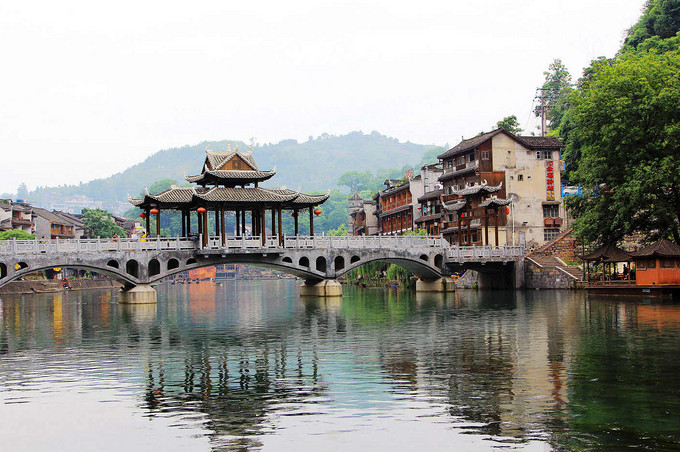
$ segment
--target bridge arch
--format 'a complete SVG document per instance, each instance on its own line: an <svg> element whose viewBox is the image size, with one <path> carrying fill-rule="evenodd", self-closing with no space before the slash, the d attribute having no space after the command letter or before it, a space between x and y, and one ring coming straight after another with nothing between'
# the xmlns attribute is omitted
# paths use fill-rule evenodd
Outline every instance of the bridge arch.
<svg viewBox="0 0 680 452"><path fill-rule="evenodd" d="M339 255L335 257L334 262L334 267L336 272L345 268L345 260L343 256Z"/></svg>
<svg viewBox="0 0 680 452"><path fill-rule="evenodd" d="M134 277L135 278L139 278L139 263L135 259L131 259L126 262L126 273Z"/></svg>
<svg viewBox="0 0 680 452"><path fill-rule="evenodd" d="M92 271L102 274L114 280L119 282L128 288L140 284L139 280L126 275L120 270L110 267L105 267L105 261L98 265L76 264L57 260L44 264L27 266L14 271L11 271L4 262L0 264L0 269L5 266L6 272L0 280L0 287L1 287L19 278L41 271L51 269L55 267L69 268L81 270Z"/></svg>
<svg viewBox="0 0 680 452"><path fill-rule="evenodd" d="M322 256L318 256L316 260L316 270L320 272L324 272L325 273L327 269L327 263L326 258Z"/></svg>
<svg viewBox="0 0 680 452"><path fill-rule="evenodd" d="M352 264L340 271L336 271L336 276L341 276L348 273L353 270L372 262L382 262L399 265L417 276L423 278L437 278L441 277L441 270L437 268L434 268L427 262L417 258L398 257L369 257Z"/></svg>
<svg viewBox="0 0 680 452"><path fill-rule="evenodd" d="M159 260L155 258L154 258L149 261L148 266L148 270L149 276L155 276L161 273L161 265Z"/></svg>
<svg viewBox="0 0 680 452"><path fill-rule="evenodd" d="M112 267L118 269L120 266L119 262L115 260L112 259L107 262L107 266Z"/></svg>
<svg viewBox="0 0 680 452"><path fill-rule="evenodd" d="M6 278L8 273L7 271L7 267L4 263L0 263L0 279Z"/></svg>
<svg viewBox="0 0 680 452"><path fill-rule="evenodd" d="M350 263L353 264L360 261L360 257L356 255L352 255L350 259Z"/></svg>
<svg viewBox="0 0 680 452"><path fill-rule="evenodd" d="M300 258L298 264L301 266L309 268L310 264L309 265L309 260L308 258L303 256L303 257Z"/></svg>
<svg viewBox="0 0 680 452"><path fill-rule="evenodd" d="M167 265L167 270L170 270L179 268L179 260L174 258L172 258L168 260Z"/></svg>

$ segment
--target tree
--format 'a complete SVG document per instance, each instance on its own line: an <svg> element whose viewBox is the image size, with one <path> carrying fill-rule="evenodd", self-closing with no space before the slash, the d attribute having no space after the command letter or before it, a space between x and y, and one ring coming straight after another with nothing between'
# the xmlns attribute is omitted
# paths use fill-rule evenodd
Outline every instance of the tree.
<svg viewBox="0 0 680 452"><path fill-rule="evenodd" d="M19 240L30 240L35 239L35 235L22 230L13 229L15 230L4 231L0 232L0 240L10 240L14 239Z"/></svg>
<svg viewBox="0 0 680 452"><path fill-rule="evenodd" d="M515 115L505 117L501 120L496 123L496 128L504 128L510 132L515 134L519 134L523 131Z"/></svg>
<svg viewBox="0 0 680 452"><path fill-rule="evenodd" d="M569 109L568 97L572 89L572 79L570 74L560 59L555 59L544 73L545 79L543 84L540 89L542 101L542 106L538 106L536 112L540 116L541 108L545 108L546 112L546 117L549 125L549 129L554 131L558 129L565 113Z"/></svg>
<svg viewBox="0 0 680 452"><path fill-rule="evenodd" d="M588 79L582 83L582 88L571 97L575 139L579 140L582 157L574 180L591 193L581 198L571 196L569 203L577 217L575 224L577 234L585 239L602 243L614 243L630 232L641 231L651 240L661 237L671 237L680 244L680 72L680 56L677 52L659 53L652 52L622 54L613 64L598 64Z"/></svg>
<svg viewBox="0 0 680 452"><path fill-rule="evenodd" d="M643 8L643 13L639 21L628 30L624 45L624 50L631 50L639 49L639 45L648 39L653 37L657 37L663 40L675 37L680 30L680 0L648 0Z"/></svg>
<svg viewBox="0 0 680 452"><path fill-rule="evenodd" d="M83 223L89 237L94 237L111 238L115 234L121 237L125 237L127 235L124 229L117 225L113 219L112 214L104 210L96 208L98 209L83 209Z"/></svg>
<svg viewBox="0 0 680 452"><path fill-rule="evenodd" d="M17 190L17 199L21 199L25 200L29 197L29 192L25 183L22 182L18 187Z"/></svg>
<svg viewBox="0 0 680 452"><path fill-rule="evenodd" d="M338 186L347 186L350 190L350 192L354 192L356 190L362 190L371 188L374 185L372 179L375 177L367 170L363 172L353 171L349 171L342 174L338 180Z"/></svg>

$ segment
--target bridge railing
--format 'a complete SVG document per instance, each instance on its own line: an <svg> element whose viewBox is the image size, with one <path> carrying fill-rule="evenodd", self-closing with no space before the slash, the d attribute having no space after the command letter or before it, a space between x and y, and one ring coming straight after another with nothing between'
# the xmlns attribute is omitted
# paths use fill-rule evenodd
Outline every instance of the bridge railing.
<svg viewBox="0 0 680 452"><path fill-rule="evenodd" d="M288 249L306 249L315 248L328 249L332 248L341 249L368 249L391 248L401 249L424 248L434 248L446 246L446 242L443 242L441 237L423 236L286 236L284 239L284 247Z"/></svg>
<svg viewBox="0 0 680 452"><path fill-rule="evenodd" d="M172 250L189 250L198 248L198 242L195 238L165 237L139 239L126 238L106 239L65 239L43 240L45 239L0 241L0 254L26 254L96 252L129 251Z"/></svg>
<svg viewBox="0 0 680 452"><path fill-rule="evenodd" d="M446 251L446 259L459 261L472 260L478 260L500 258L512 259L524 257L524 246L496 246L486 245L484 246L450 246Z"/></svg>

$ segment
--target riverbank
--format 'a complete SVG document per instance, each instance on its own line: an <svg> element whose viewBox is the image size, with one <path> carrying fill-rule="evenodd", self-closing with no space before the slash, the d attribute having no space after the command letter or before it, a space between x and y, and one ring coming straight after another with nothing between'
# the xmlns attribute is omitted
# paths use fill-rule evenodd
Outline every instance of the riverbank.
<svg viewBox="0 0 680 452"><path fill-rule="evenodd" d="M0 295L19 294L47 293L63 291L62 280L23 280L21 281L14 281L0 288ZM72 290L81 290L111 288L122 288L121 284L115 281L107 279L68 279Z"/></svg>

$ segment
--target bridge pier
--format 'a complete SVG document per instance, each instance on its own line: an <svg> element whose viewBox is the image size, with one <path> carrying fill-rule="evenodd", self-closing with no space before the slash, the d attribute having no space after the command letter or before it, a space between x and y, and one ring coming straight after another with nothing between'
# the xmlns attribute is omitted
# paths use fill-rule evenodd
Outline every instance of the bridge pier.
<svg viewBox="0 0 680 452"><path fill-rule="evenodd" d="M300 297L342 297L342 285L335 280L323 280L321 281L306 281L300 285Z"/></svg>
<svg viewBox="0 0 680 452"><path fill-rule="evenodd" d="M124 304L153 304L157 303L157 292L150 284L140 284L130 289L122 290L119 299L119 303Z"/></svg>
<svg viewBox="0 0 680 452"><path fill-rule="evenodd" d="M416 292L430 292L451 293L455 291L455 286L452 279L449 277L441 277L443 278L431 279L427 279L419 278L416 282Z"/></svg>

